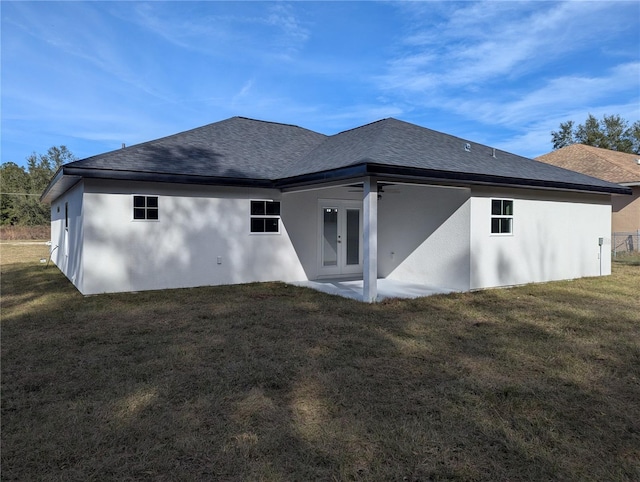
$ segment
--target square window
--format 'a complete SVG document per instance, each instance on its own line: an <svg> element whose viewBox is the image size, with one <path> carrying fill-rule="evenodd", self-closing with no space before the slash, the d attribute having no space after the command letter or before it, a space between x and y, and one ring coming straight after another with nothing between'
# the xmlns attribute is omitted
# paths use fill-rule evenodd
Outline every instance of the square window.
<svg viewBox="0 0 640 482"><path fill-rule="evenodd" d="M280 201L251 201L251 233L279 233L280 207Z"/></svg>
<svg viewBox="0 0 640 482"><path fill-rule="evenodd" d="M513 224L514 202L513 200L499 199L491 199L491 234L513 234Z"/></svg>
<svg viewBox="0 0 640 482"><path fill-rule="evenodd" d="M133 196L133 220L159 220L159 204L157 196Z"/></svg>

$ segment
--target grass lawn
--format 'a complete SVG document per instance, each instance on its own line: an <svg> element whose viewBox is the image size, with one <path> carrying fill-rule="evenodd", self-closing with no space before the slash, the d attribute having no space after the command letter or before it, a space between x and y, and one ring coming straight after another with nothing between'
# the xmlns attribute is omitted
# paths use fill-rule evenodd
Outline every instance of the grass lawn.
<svg viewBox="0 0 640 482"><path fill-rule="evenodd" d="M613 276L368 305L278 283L82 297L55 267L45 268L38 260L48 252L42 245L2 245L2 417L2 480L395 480L399 481L640 480L640 266L632 262L615 264Z"/></svg>

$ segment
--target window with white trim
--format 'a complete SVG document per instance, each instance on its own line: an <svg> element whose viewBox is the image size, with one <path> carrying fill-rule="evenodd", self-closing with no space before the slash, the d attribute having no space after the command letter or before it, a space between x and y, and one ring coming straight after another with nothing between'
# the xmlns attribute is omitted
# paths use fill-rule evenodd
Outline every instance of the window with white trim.
<svg viewBox="0 0 640 482"><path fill-rule="evenodd" d="M133 196L133 220L159 220L159 211L158 196Z"/></svg>
<svg viewBox="0 0 640 482"><path fill-rule="evenodd" d="M279 233L280 211L280 201L251 200L250 233Z"/></svg>
<svg viewBox="0 0 640 482"><path fill-rule="evenodd" d="M491 234L513 234L513 200L503 199L491 199Z"/></svg>

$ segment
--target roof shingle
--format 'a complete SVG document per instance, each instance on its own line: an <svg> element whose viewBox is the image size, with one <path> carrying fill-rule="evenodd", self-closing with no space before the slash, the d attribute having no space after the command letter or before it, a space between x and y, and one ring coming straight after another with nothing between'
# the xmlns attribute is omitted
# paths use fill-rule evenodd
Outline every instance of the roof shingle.
<svg viewBox="0 0 640 482"><path fill-rule="evenodd" d="M573 144L535 158L539 161L592 176L611 182L628 184L633 183L640 183L640 155L619 152L580 144Z"/></svg>
<svg viewBox="0 0 640 482"><path fill-rule="evenodd" d="M599 192L626 192L626 188L608 182L435 131L392 118L382 120L330 136L292 125L261 121L239 116L166 137L69 163L62 167L43 194L42 199L50 201L83 176L118 179L155 180L209 184L254 184L282 186L289 180L307 176L330 176L332 172L358 167L367 171L376 165L381 171L391 169L427 179L473 182Z"/></svg>

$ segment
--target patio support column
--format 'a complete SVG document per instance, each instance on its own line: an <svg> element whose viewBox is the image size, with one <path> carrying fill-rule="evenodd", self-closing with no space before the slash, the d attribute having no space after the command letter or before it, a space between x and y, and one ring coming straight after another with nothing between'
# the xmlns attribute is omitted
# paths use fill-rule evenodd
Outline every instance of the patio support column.
<svg viewBox="0 0 640 482"><path fill-rule="evenodd" d="M364 178L363 219L363 241L364 245L363 254L364 258L363 275L363 302L375 302L377 297L377 221L378 217L377 212L378 197L377 178L373 176Z"/></svg>

